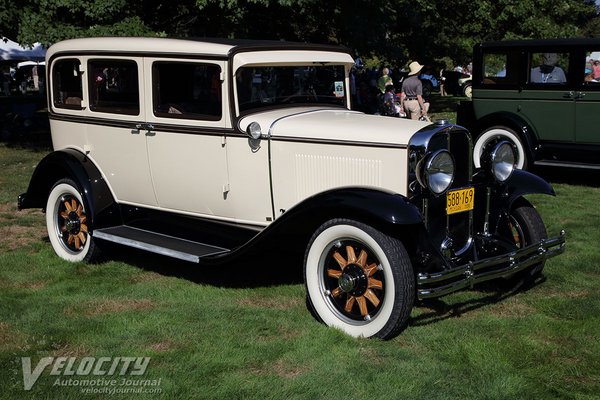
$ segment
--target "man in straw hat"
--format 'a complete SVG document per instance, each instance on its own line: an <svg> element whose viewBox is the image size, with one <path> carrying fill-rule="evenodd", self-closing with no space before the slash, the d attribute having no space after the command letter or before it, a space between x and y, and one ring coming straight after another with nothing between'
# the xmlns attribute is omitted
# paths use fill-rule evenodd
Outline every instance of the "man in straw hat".
<svg viewBox="0 0 600 400"><path fill-rule="evenodd" d="M423 67L416 61L414 61L409 64L409 73L408 78L404 80L402 88L401 99L401 105L412 120L424 119L429 120L427 115L429 104L424 101L423 96L422 84L418 76L419 73Z"/></svg>

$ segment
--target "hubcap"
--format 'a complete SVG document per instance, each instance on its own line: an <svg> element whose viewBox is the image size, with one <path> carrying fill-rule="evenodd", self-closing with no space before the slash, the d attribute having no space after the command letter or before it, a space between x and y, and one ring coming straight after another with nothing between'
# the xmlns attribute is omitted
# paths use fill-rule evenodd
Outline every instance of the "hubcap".
<svg viewBox="0 0 600 400"><path fill-rule="evenodd" d="M351 240L336 242L332 247L325 261L324 276L325 292L328 296L330 302L337 313L344 317L359 321L367 321L374 317L381 307L384 294L384 281L383 272L378 259L373 256L373 252L361 243Z"/></svg>
<svg viewBox="0 0 600 400"><path fill-rule="evenodd" d="M86 223L87 219L85 212L82 205L77 198L71 195L65 195L59 200L57 216L57 226L59 230L58 234L61 238L64 246L69 252L78 252L82 250L88 238L88 227Z"/></svg>

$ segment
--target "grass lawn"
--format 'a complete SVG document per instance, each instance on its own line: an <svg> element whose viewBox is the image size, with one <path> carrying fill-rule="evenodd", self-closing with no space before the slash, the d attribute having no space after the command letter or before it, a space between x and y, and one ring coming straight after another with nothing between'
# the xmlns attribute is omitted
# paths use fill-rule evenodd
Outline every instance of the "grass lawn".
<svg viewBox="0 0 600 400"><path fill-rule="evenodd" d="M354 339L316 322L305 309L303 284L297 270L288 273L280 261L268 266L250 258L244 265L218 270L200 268L195 265L117 247L110 252L111 261L94 265L66 263L55 256L48 242L43 214L37 210L16 211L16 195L25 191L33 169L48 150L0 144L0 399L46 398L69 399L106 398L107 394L83 394L80 386L59 386L68 376L51 374L51 367L46 368L30 391L24 391L21 357L31 357L32 370L42 357L75 357L79 362L86 357L151 357L145 374L131 379L156 380L155 392L119 396L131 398L216 399L556 399L600 399L600 191L597 174L589 176L595 187L552 176L557 197L531 196L552 235L567 229L567 251L546 263L545 281L526 292L508 295L491 291L466 291L415 306L409 328L392 341Z"/></svg>

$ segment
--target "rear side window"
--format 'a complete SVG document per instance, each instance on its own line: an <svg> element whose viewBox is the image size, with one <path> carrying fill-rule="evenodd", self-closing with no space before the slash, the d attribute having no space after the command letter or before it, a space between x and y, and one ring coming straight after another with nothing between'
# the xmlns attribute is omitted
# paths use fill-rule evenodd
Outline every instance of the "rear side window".
<svg viewBox="0 0 600 400"><path fill-rule="evenodd" d="M530 68L529 83L535 84L554 85L562 85L567 84L567 73L569 66L569 53L542 52L538 53L531 53L530 60Z"/></svg>
<svg viewBox="0 0 600 400"><path fill-rule="evenodd" d="M138 73L138 67L136 61L120 60L106 60L91 60L88 62L89 80L89 100L90 110L97 112L138 115L140 111Z"/></svg>
<svg viewBox="0 0 600 400"><path fill-rule="evenodd" d="M183 62L155 62L152 69L153 73L153 102L154 114L159 117L208 120L220 120L222 115L221 86L221 69L218 65Z"/></svg>
<svg viewBox="0 0 600 400"><path fill-rule="evenodd" d="M509 58L507 53L503 52L496 52L492 53L485 53L483 57L483 85L489 84L491 85L498 84L515 84L517 81L517 70L513 66L509 66Z"/></svg>
<svg viewBox="0 0 600 400"><path fill-rule="evenodd" d="M82 109L81 105L83 96L82 87L82 81L80 69L80 61L77 59L60 59L54 63L52 71L53 93L53 102L54 106L59 108Z"/></svg>

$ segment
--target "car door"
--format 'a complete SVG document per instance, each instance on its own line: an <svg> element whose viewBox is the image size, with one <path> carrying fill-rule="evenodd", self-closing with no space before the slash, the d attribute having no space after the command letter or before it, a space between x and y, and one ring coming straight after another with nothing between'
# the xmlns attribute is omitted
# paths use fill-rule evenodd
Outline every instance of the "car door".
<svg viewBox="0 0 600 400"><path fill-rule="evenodd" d="M228 92L223 81L225 62L217 60L208 61L160 58L145 58L146 89L153 100L148 102L145 132L151 173L158 204L163 209L227 218L232 216L230 203L228 199L229 185L226 142L228 122L223 94Z"/></svg>
<svg viewBox="0 0 600 400"><path fill-rule="evenodd" d="M143 73L142 75L143 59L138 57L103 57L91 56L82 58L83 76L87 78L86 92L81 106L90 122L85 125L85 137L83 149L100 169L108 182L118 202L155 207L157 203L150 174L145 133L140 127L145 119Z"/></svg>
<svg viewBox="0 0 600 400"><path fill-rule="evenodd" d="M569 68L569 52L553 52L549 50L530 53L529 63L527 67L528 78L520 95L521 100L517 110L534 127L541 141L562 142L573 142L575 138L575 90L574 83L570 81Z"/></svg>
<svg viewBox="0 0 600 400"><path fill-rule="evenodd" d="M576 120L575 124L576 140L577 144L600 144L600 47L591 49L585 53L585 64L583 77L581 82L581 89L577 92L576 107Z"/></svg>

